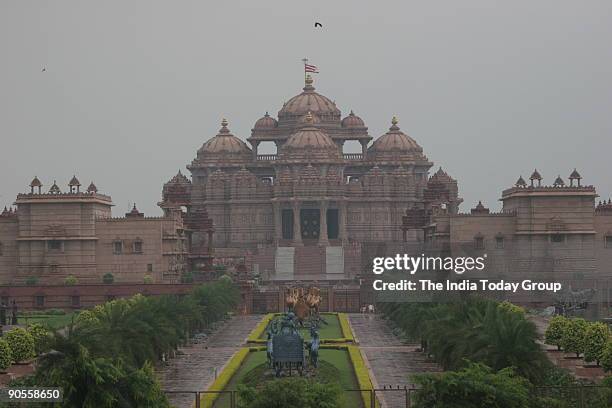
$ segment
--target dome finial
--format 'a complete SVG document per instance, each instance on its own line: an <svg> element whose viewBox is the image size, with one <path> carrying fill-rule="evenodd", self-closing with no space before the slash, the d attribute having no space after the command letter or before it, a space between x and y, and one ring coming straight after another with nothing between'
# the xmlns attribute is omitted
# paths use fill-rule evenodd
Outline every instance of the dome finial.
<svg viewBox="0 0 612 408"><path fill-rule="evenodd" d="M228 122L227 119L223 118L221 122L221 129L219 130L219 134L229 134L230 132L227 126L228 126Z"/></svg>
<svg viewBox="0 0 612 408"><path fill-rule="evenodd" d="M303 90L307 92L311 92L314 91L313 80L311 76L310 75L306 75L305 80L305 85L303 89Z"/></svg>
<svg viewBox="0 0 612 408"><path fill-rule="evenodd" d="M399 129L399 127L397 125L399 121L398 120L396 116L393 116L391 121L392 125L389 129L391 131L398 131Z"/></svg>

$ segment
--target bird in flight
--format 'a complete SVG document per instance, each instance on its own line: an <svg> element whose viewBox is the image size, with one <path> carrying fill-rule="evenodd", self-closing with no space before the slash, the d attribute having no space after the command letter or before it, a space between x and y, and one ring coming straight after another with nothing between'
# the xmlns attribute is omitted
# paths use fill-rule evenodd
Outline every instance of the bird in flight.
<svg viewBox="0 0 612 408"><path fill-rule="evenodd" d="M314 24L315 28L318 27L322 27L322 24L318 22L315 22Z"/></svg>
<svg viewBox="0 0 612 408"><path fill-rule="evenodd" d="M46 67L43 67L41 71L42 72L46 72Z"/></svg>

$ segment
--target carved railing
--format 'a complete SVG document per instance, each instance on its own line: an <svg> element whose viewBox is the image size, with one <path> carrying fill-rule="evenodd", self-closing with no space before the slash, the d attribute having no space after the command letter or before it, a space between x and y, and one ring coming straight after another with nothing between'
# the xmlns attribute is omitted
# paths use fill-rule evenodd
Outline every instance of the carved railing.
<svg viewBox="0 0 612 408"><path fill-rule="evenodd" d="M257 161L273 161L277 159L277 155L275 154L258 154L257 157Z"/></svg>
<svg viewBox="0 0 612 408"><path fill-rule="evenodd" d="M363 158L363 154L361 153L344 153L343 156L344 160L362 160Z"/></svg>

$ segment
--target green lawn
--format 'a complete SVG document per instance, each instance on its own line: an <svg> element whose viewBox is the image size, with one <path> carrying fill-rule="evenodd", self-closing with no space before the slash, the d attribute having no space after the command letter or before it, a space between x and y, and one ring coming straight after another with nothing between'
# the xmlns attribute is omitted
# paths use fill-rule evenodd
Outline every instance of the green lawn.
<svg viewBox="0 0 612 408"><path fill-rule="evenodd" d="M334 365L340 371L341 375L339 380L340 384L343 389L359 389L358 385L347 350L323 349L319 350L320 359ZM258 351L256 352L250 352L239 369L229 382L226 389L231 390L235 390L247 373L259 365L266 362L266 351ZM363 407L361 396L359 392L349 392L345 394L346 407L357 408ZM214 402L214 407L218 408L222 408L230 406L230 398L229 394L223 394Z"/></svg>
<svg viewBox="0 0 612 408"><path fill-rule="evenodd" d="M320 339L334 339L343 337L338 317L336 314L321 314L321 316L327 324L322 324L319 330L319 335ZM299 328L299 332L305 340L310 340L310 330L307 328ZM267 328L260 337L260 339L267 339Z"/></svg>
<svg viewBox="0 0 612 408"><path fill-rule="evenodd" d="M50 329L59 329L68 325L72 321L73 317L76 318L75 312L68 312L63 315L40 315L22 316L18 316L18 324L25 325L34 323L38 323Z"/></svg>

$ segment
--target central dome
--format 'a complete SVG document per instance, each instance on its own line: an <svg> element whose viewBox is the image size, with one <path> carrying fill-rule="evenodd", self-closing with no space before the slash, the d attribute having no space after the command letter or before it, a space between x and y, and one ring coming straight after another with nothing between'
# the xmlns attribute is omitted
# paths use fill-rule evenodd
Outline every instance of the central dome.
<svg viewBox="0 0 612 408"><path fill-rule="evenodd" d="M298 131L291 135L281 148L280 159L291 160L304 160L308 161L317 160L336 160L341 157L340 148L324 130L314 127L314 117L309 111L303 120L302 127Z"/></svg>
<svg viewBox="0 0 612 408"><path fill-rule="evenodd" d="M289 117L302 116L310 112L320 117L333 116L340 117L341 111L336 107L335 103L328 98L316 92L314 86L312 85L313 81L311 77L307 75L305 82L305 87L303 88L303 92L295 96L285 103L283 107L278 114L279 119L285 117Z"/></svg>

